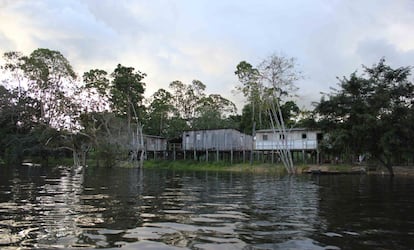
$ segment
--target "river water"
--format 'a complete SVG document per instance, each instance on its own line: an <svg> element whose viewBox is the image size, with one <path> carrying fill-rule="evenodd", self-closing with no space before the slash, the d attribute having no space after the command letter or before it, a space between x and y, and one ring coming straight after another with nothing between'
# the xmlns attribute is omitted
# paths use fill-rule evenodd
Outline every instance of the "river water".
<svg viewBox="0 0 414 250"><path fill-rule="evenodd" d="M348 175L326 176L277 176L264 174L162 171L115 168L110 169L98 168L77 169L64 167L48 168L34 167L2 168L0 170L0 249L67 248L188 249L414 249L414 178L396 177L392 180L385 176Z"/></svg>

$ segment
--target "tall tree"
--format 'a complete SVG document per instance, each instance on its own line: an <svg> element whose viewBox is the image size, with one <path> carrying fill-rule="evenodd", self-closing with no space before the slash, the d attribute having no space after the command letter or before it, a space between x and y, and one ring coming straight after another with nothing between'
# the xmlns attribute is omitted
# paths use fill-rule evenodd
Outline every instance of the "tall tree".
<svg viewBox="0 0 414 250"><path fill-rule="evenodd" d="M241 61L236 67L235 73L238 78L241 85L236 86L236 90L242 93L249 103L251 108L251 119L252 127L255 127L255 123L259 120L260 122L259 127L261 127L261 112L256 112L262 108L258 108L262 105L261 94L263 87L260 81L260 73L258 69L253 67L251 64L245 61ZM256 114L260 114L257 117Z"/></svg>
<svg viewBox="0 0 414 250"><path fill-rule="evenodd" d="M295 67L295 58L287 58L283 56L279 56L274 54L267 58L259 65L259 69L264 88L264 93L263 98L266 102L272 129L275 131L277 130L283 134L282 138L287 138L286 126L285 119L283 116L282 104L283 97L292 95L296 90L295 81L299 80L300 74ZM289 173L295 173L296 169L293 165L292 156L287 143L286 139L281 139L284 146L282 149L278 150L282 161L285 167Z"/></svg>
<svg viewBox="0 0 414 250"><path fill-rule="evenodd" d="M199 100L199 105L196 110L197 116L194 120L192 125L193 129L209 129L226 128L233 127L228 120L231 115L235 115L237 111L235 104L227 99L218 94L211 94Z"/></svg>
<svg viewBox="0 0 414 250"><path fill-rule="evenodd" d="M86 93L87 98L86 111L97 112L108 111L109 107L110 93L110 80L106 71L98 69L92 69L83 74L83 80L84 84L83 89Z"/></svg>
<svg viewBox="0 0 414 250"><path fill-rule="evenodd" d="M112 108L118 115L127 117L129 124L134 119L143 117L143 113L144 107L142 102L144 98L145 83L141 81L145 78L146 74L139 71L135 71L134 67L126 67L119 64L111 75L113 78L111 89L111 100Z"/></svg>
<svg viewBox="0 0 414 250"><path fill-rule="evenodd" d="M200 102L205 95L204 91L206 87L201 81L197 80L193 80L191 84L185 84L180 81L173 81L169 86L172 91L173 99L174 103L173 103L180 117L187 121L188 124L191 124L196 116L196 111L200 104Z"/></svg>
<svg viewBox="0 0 414 250"><path fill-rule="evenodd" d="M330 134L329 141L331 147L340 148L349 152L353 159L362 154L369 156L387 168L392 177L393 173L393 163L397 160L395 156L404 153L414 154L412 137L414 130L411 123L413 114L414 94L414 84L408 79L411 73L411 67L402 67L394 69L385 64L385 60L381 59L378 64L369 67L363 66L364 73L359 75L355 72L348 78L340 79L339 88L321 99L316 109L321 118L320 124L323 130Z"/></svg>
<svg viewBox="0 0 414 250"><path fill-rule="evenodd" d="M60 147L55 142L62 143L62 138L58 130L62 131L66 129L72 130L76 125L75 120L79 114L78 106L73 97L77 92L77 88L76 75L69 62L60 52L47 49L36 49L28 57L19 52L8 52L4 54L6 63L2 68L6 71L12 86L16 86L13 103L16 120L16 132L10 135L14 138L9 140L9 149L16 149L24 155L28 156L32 155L39 156L46 162L49 154L57 151ZM15 147L12 145L19 145Z"/></svg>
<svg viewBox="0 0 414 250"><path fill-rule="evenodd" d="M61 127L65 126L66 117L65 116L67 113L72 111L73 105L70 96L74 94L75 90L75 85L76 75L68 60L58 51L41 48L35 50L27 57L23 56L22 59L24 62L21 66L28 81L29 87L35 98L39 100L41 109L41 115L40 119L48 126L51 125Z"/></svg>
<svg viewBox="0 0 414 250"><path fill-rule="evenodd" d="M163 136L167 136L167 129L169 125L169 121L172 116L174 112L174 107L172 104L172 100L173 98L171 93L164 89L160 89L154 93L151 97L149 101L148 112L148 118L146 124L145 131L150 134Z"/></svg>

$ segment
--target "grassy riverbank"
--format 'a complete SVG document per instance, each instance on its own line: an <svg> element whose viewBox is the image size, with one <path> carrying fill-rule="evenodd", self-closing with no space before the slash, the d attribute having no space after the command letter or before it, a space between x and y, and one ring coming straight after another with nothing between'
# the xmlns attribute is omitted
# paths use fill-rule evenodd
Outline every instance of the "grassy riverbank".
<svg viewBox="0 0 414 250"><path fill-rule="evenodd" d="M253 165L246 163L231 164L228 162L203 162L191 160L178 160L174 161L154 160L146 160L144 163L144 169L163 169L185 171L203 171L226 172L240 172L257 173L288 174L284 166L280 164L274 164L258 162L254 162ZM377 175L389 175L388 171L382 167L371 169L365 166L359 166L347 164L325 164L321 165L300 164L295 165L298 174L314 172L312 173L331 174L358 174L358 171L363 173ZM73 166L73 158L63 158L49 158L48 166ZM414 166L394 166L394 172L396 176L414 176ZM136 165L126 161L118 162L116 167L131 168L137 167ZM87 159L87 165L91 167L96 167L97 160L93 159ZM32 163L39 164L41 161L37 159L33 159ZM5 165L0 158L0 166Z"/></svg>
<svg viewBox="0 0 414 250"><path fill-rule="evenodd" d="M253 165L246 163L231 164L227 162L203 162L187 160L169 161L157 161L149 160L144 162L144 168L149 169L165 169L187 171L208 171L231 172L239 172L262 173L287 174L287 172L284 166L280 164L258 163L254 163ZM297 168L299 173L303 173L304 169L308 169L310 167L307 165L298 165Z"/></svg>
<svg viewBox="0 0 414 250"><path fill-rule="evenodd" d="M144 168L149 169L163 169L187 171L205 171L238 172L261 173L287 174L287 172L283 165L279 164L259 163L257 162L252 165L248 163L232 164L225 162L213 162L185 161L181 160L175 161L157 161L149 160L144 162ZM389 174L386 169L379 167L375 170L367 171L367 168L363 166L358 166L347 164L328 164L320 165L300 164L295 166L298 174L307 173L336 174L358 174L360 173L385 175ZM395 175L404 176L414 176L414 167L394 167Z"/></svg>

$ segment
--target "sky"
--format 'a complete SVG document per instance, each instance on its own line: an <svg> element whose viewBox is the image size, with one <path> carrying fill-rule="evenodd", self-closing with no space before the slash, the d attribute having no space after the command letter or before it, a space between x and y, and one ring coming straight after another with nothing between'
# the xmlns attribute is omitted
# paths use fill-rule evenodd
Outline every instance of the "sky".
<svg viewBox="0 0 414 250"><path fill-rule="evenodd" d="M355 71L362 73L362 65L371 66L384 57L389 65L397 67L414 65L414 0L236 0L53 0L0 0L0 52L19 51L27 55L37 48L47 48L60 51L69 61L80 76L86 71L97 68L112 72L118 63L146 73L146 97L161 88L168 89L169 83L177 79L189 85L194 78L201 81L208 87L205 92L219 94L236 103L240 110L243 104L243 97L234 91L239 82L234 72L238 63L244 60L255 66L272 54L296 58L296 67L304 77L296 83L298 89L296 101L301 108L312 109L311 103L319 101L322 93L330 92L330 87L336 87L338 83L337 77L348 76Z"/></svg>

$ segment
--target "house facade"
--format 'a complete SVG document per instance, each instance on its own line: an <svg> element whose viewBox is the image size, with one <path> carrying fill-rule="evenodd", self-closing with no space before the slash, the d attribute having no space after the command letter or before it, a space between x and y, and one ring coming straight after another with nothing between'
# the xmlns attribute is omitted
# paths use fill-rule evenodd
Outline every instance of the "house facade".
<svg viewBox="0 0 414 250"><path fill-rule="evenodd" d="M322 134L320 131L303 128L292 128L290 129L286 129L285 135L278 130L267 129L261 130L256 131L255 144L255 150L263 150L267 151L276 150L286 149L294 151L318 151L318 143L322 138Z"/></svg>
<svg viewBox="0 0 414 250"><path fill-rule="evenodd" d="M187 131L183 132L182 141L182 150L187 151L193 150L198 151L203 151L207 150L212 151L245 151L252 150L253 145L253 141L252 136L244 134L234 129L215 129L213 130L201 130Z"/></svg>
<svg viewBox="0 0 414 250"><path fill-rule="evenodd" d="M167 149L167 139L163 137L150 135L145 135L143 136L145 148L146 151L166 151Z"/></svg>

